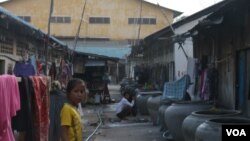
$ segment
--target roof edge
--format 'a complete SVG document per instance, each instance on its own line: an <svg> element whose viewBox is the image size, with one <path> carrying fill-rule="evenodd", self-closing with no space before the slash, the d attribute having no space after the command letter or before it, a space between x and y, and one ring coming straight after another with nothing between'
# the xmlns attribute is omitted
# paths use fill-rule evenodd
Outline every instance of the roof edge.
<svg viewBox="0 0 250 141"><path fill-rule="evenodd" d="M173 29L174 28L177 28L185 24L201 17L205 15L207 15L218 10L222 7L228 3L232 1L233 0L224 0L222 1L217 3L204 9L193 14L179 21L172 24ZM172 31L170 26L168 26L164 28L144 38L144 42L148 42L148 40L153 40L169 32L173 32Z"/></svg>
<svg viewBox="0 0 250 141"><path fill-rule="evenodd" d="M147 1L142 1L145 3L147 3L158 7L159 6L161 8L167 9L174 12L174 18L182 14L183 12L172 9L167 7L163 7L163 6L152 3Z"/></svg>

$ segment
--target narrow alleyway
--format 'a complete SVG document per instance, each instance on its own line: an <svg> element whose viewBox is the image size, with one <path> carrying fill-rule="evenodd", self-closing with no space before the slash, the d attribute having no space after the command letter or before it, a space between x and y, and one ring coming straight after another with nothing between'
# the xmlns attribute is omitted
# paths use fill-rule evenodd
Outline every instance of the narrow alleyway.
<svg viewBox="0 0 250 141"><path fill-rule="evenodd" d="M115 115L115 107L117 103L121 98L121 96L118 85L109 85L110 94L112 99L115 99L115 103L113 103L102 105L87 105L84 109L84 118L83 116L85 126L84 133L84 141L85 139L86 141L89 135L93 132L98 125L99 123L98 117L97 115L98 111L100 112L102 123L100 127L91 139L88 139L88 140L93 141L128 141L126 140L133 141L141 141L139 140L148 141L163 141L162 132L160 132L159 126L153 126L153 124L150 119L149 116L139 115L138 115L134 117L128 117L128 120L124 121L119 121L117 117Z"/></svg>

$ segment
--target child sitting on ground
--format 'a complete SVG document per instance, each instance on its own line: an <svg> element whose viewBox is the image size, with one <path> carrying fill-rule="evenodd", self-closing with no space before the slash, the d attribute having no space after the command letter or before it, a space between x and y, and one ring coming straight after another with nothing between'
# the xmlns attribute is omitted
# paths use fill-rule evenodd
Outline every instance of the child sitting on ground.
<svg viewBox="0 0 250 141"><path fill-rule="evenodd" d="M121 100L117 105L116 110L116 115L119 119L123 120L127 118L126 117L132 114L133 114L133 108L135 104L135 98L133 95L133 100L130 102L129 103L130 93L127 91L124 92L124 96Z"/></svg>

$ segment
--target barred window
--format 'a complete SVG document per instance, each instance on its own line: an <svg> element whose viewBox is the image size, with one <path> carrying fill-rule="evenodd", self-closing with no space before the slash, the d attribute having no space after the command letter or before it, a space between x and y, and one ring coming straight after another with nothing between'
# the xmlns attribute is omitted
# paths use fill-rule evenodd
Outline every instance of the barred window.
<svg viewBox="0 0 250 141"><path fill-rule="evenodd" d="M13 54L14 50L13 52L14 48L13 50L13 40L11 38L5 37L3 38L1 38L0 41L0 52L3 53L9 54Z"/></svg>
<svg viewBox="0 0 250 141"><path fill-rule="evenodd" d="M27 22L31 22L31 16L18 16L18 17Z"/></svg>
<svg viewBox="0 0 250 141"><path fill-rule="evenodd" d="M50 20L51 23L71 23L71 17L65 16L52 16Z"/></svg>
<svg viewBox="0 0 250 141"><path fill-rule="evenodd" d="M128 24L147 24L151 25L156 24L156 18L128 18Z"/></svg>
<svg viewBox="0 0 250 141"><path fill-rule="evenodd" d="M18 41L16 45L16 55L20 56L24 55L26 49L27 50L29 46L27 43L26 43L19 41Z"/></svg>
<svg viewBox="0 0 250 141"><path fill-rule="evenodd" d="M94 24L110 24L110 18L108 17L89 17L89 23Z"/></svg>

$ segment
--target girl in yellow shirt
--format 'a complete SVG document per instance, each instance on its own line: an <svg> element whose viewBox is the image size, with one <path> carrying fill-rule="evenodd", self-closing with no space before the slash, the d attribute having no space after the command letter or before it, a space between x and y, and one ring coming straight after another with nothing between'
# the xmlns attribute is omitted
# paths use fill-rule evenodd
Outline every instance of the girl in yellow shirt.
<svg viewBox="0 0 250 141"><path fill-rule="evenodd" d="M82 141L82 136L81 117L79 111L77 110L77 106L82 100L82 99L86 97L86 87L84 81L83 81L80 79L73 79L68 82L68 83L66 91L67 93L68 103L64 104L63 108L62 108L60 116L61 118L61 124L62 130L61 128L62 134L62 141Z"/></svg>

